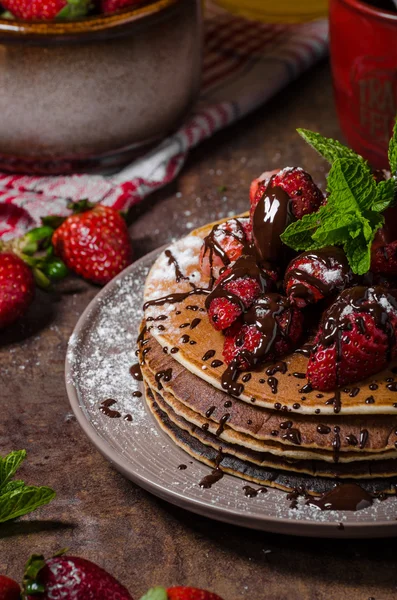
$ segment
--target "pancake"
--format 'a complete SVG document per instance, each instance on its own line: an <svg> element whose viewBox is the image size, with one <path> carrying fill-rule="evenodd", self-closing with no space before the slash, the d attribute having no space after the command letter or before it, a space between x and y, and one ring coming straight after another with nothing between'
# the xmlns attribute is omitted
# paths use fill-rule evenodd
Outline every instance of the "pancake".
<svg viewBox="0 0 397 600"><path fill-rule="evenodd" d="M145 334L144 348L151 348L145 355L142 371L150 386L155 389L158 387L155 380L156 374L168 372L170 376L159 380L163 388L161 394L177 413L199 426L208 426L210 432L217 431L223 418L228 415L221 438L232 442L237 440L239 435L246 436L244 445L259 451L267 447L269 451L279 455L294 457L298 454L307 458L317 458L312 453L304 453L302 449L314 449L319 457L318 451L322 451L322 460L334 461L335 427L339 427L338 437L340 441L338 456L340 462L381 458L386 451L389 458L397 457L396 445L397 437L397 416L382 415L356 416L324 415L314 416L297 414L293 411L287 413L258 407L254 404L248 404L215 388L189 371L169 354L165 354L150 332ZM287 435L286 423L290 430L299 431L299 446L293 443L294 438Z"/></svg>
<svg viewBox="0 0 397 600"><path fill-rule="evenodd" d="M167 412L164 405L168 407L179 417L183 418L186 422L212 434L219 441L225 441L231 444L236 444L242 448L262 453L268 453L286 460L316 460L331 463L349 463L361 461L397 459L397 454L395 450L375 453L357 452L352 451L341 453L330 450L309 449L298 446L284 445L274 440L265 441L256 439L251 436L235 431L226 425L221 425L196 413L177 400L173 395L163 389L159 391L153 375L144 366L142 370L145 383L161 397L161 408Z"/></svg>
<svg viewBox="0 0 397 600"><path fill-rule="evenodd" d="M215 439L211 446L211 435L197 428L195 429L196 437L190 434L188 430L179 427L160 406L161 399L157 393L146 386L145 392L145 398L149 409L159 426L177 445L187 452L190 456L211 467L220 467L223 472L236 476L248 481L289 492L301 489L306 493L313 495L323 494L335 487L335 478L343 479L344 483L349 481L355 481L357 477L361 479L360 486L371 494L388 493L395 493L397 478L391 476L397 472L397 461L384 461L383 465L376 463L383 468L380 473L368 467L368 478L364 478L364 474L348 476L338 473L323 477L318 472L315 477L304 473L299 474L287 472L280 468L281 460L271 456L269 460L273 461L274 466L262 466L256 465L245 458L241 459L237 456L232 454L234 448L226 443L221 443L222 454L219 453L219 440ZM346 465L336 465L339 470L346 469ZM363 464L357 469L363 472ZM390 477L386 482L382 477ZM313 472L316 466L313 464Z"/></svg>
<svg viewBox="0 0 397 600"><path fill-rule="evenodd" d="M209 321L205 308L206 289L210 280L199 271L199 256L202 240L212 229L213 223L194 231L171 246L158 257L149 273L145 287L145 315L147 326L160 345L174 353L172 357L188 370L222 391L222 378L226 368L222 360L223 334L214 330ZM311 389L304 375L307 365L307 357L296 352L285 357L277 364L287 369L284 373L269 365L264 365L252 372L249 381L243 382L244 373L240 374L238 380L243 386L239 398L246 403L254 402L259 406L269 409L291 410L294 414L315 415L330 415L337 411L342 415L365 415L386 414L397 415L397 382L394 386L394 363L387 369L359 383L331 393L319 393Z"/></svg>

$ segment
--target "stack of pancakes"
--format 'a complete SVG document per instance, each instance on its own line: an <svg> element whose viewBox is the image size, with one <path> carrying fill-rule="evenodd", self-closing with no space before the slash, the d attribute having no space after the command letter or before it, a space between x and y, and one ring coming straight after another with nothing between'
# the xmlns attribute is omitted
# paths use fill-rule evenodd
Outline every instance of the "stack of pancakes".
<svg viewBox="0 0 397 600"><path fill-rule="evenodd" d="M226 369L222 355L223 334L213 329L208 319L205 302L209 279L200 272L199 257L203 238L210 232L214 223L193 232L171 246L158 257L148 276L145 288L145 316L138 342L139 358L144 382L147 405L161 428L181 447L198 460L214 467L220 462L221 470L256 483L288 490L303 486L308 493L320 493L332 488L337 480L360 480L361 485L372 491L393 491L397 478L397 411L397 371L393 366L362 382L332 393L312 390L305 377L307 362L304 349L282 358L276 363L263 365L254 371L239 374L235 385L238 395L231 396L222 389L222 376Z"/></svg>

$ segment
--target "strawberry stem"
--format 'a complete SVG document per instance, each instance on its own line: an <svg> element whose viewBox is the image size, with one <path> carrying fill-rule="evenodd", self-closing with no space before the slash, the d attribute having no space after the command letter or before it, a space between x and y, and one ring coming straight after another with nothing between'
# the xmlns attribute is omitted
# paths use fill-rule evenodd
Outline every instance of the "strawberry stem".
<svg viewBox="0 0 397 600"><path fill-rule="evenodd" d="M23 589L23 597L31 595L41 594L45 592L45 586L38 581L38 576L40 572L45 566L46 564L44 556L42 555L33 554L29 559L26 565L22 583Z"/></svg>
<svg viewBox="0 0 397 600"><path fill-rule="evenodd" d="M168 596L167 591L164 587L156 586L156 587L149 589L140 600L168 600Z"/></svg>
<svg viewBox="0 0 397 600"><path fill-rule="evenodd" d="M71 210L73 214L78 214L89 211L90 210L96 205L92 203L87 199L81 199L81 200L74 202L70 202L67 204L67 208Z"/></svg>

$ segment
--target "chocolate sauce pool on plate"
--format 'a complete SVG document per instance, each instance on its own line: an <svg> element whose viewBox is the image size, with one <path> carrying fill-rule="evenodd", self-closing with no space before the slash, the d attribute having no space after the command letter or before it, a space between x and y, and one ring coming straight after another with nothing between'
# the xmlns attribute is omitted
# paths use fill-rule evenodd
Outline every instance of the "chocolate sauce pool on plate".
<svg viewBox="0 0 397 600"><path fill-rule="evenodd" d="M354 483L336 485L338 486L318 498L310 498L306 503L307 505L316 507L321 510L359 511L372 505L373 499L371 495L358 485Z"/></svg>

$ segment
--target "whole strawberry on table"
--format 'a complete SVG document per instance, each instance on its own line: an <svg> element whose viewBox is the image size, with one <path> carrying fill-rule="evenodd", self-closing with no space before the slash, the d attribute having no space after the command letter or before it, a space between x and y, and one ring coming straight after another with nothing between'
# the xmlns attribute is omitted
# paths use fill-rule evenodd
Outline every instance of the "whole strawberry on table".
<svg viewBox="0 0 397 600"><path fill-rule="evenodd" d="M35 296L35 285L48 290L71 271L97 285L105 285L133 261L133 252L125 220L118 211L110 207L92 205L85 200L68 205L73 214L67 217L51 216L43 219L43 226L30 231L21 238L4 242L0 241L0 329L10 325L26 313Z"/></svg>
<svg viewBox="0 0 397 600"><path fill-rule="evenodd" d="M62 551L47 560L43 555L32 555L26 566L22 587L15 581L4 575L0 575L0 600L134 600L129 591L110 574L94 563L86 559L69 555ZM155 587L150 589L140 600L222 600L218 595L201 589L184 586L168 587Z"/></svg>
<svg viewBox="0 0 397 600"><path fill-rule="evenodd" d="M331 165L327 182L327 195L323 194L309 174L299 167L288 167L280 171L266 172L252 182L250 189L250 215L216 225L204 240L200 256L201 269L213 284L205 302L210 322L215 329L224 333L223 356L228 367L222 382L224 389L235 395L241 394L241 386L236 382L240 371L251 370L295 350L304 342L310 342L305 351L310 354L306 375L312 389L328 391L357 382L384 369L397 354L397 128L396 122L389 149L390 172L373 172L363 158L336 141L305 130L297 130ZM304 341L303 333L311 328L312 335Z"/></svg>

